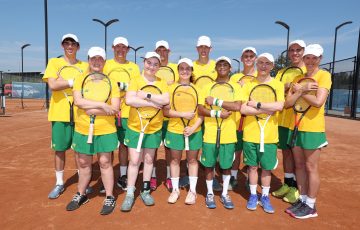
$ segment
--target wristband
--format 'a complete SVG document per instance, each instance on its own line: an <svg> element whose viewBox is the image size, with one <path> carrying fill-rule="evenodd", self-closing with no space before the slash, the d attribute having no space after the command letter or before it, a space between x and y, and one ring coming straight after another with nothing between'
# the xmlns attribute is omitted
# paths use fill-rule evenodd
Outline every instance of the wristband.
<svg viewBox="0 0 360 230"><path fill-rule="evenodd" d="M217 103L218 107L222 108L222 105L224 101L222 100L218 100Z"/></svg>
<svg viewBox="0 0 360 230"><path fill-rule="evenodd" d="M217 98L213 98L213 103L212 104L216 106L217 106L218 100Z"/></svg>
<svg viewBox="0 0 360 230"><path fill-rule="evenodd" d="M74 80L73 79L69 79L68 82L70 88L72 88L74 83Z"/></svg>
<svg viewBox="0 0 360 230"><path fill-rule="evenodd" d="M219 118L221 117L221 111L219 110L217 111L216 112L216 117Z"/></svg>
<svg viewBox="0 0 360 230"><path fill-rule="evenodd" d="M123 88L125 92L126 91L128 90L128 83L124 83L126 82L122 83L124 84Z"/></svg>
<svg viewBox="0 0 360 230"><path fill-rule="evenodd" d="M215 110L211 110L210 112L210 116L213 117L217 116L216 115L216 112L218 111Z"/></svg>

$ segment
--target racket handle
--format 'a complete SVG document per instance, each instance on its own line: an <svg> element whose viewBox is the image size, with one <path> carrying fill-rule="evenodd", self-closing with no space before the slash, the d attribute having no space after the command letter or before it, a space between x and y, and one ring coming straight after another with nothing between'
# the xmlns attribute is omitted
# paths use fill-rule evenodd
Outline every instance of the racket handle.
<svg viewBox="0 0 360 230"><path fill-rule="evenodd" d="M264 131L265 130L261 129L260 134L260 150L259 151L263 153L264 151Z"/></svg>
<svg viewBox="0 0 360 230"><path fill-rule="evenodd" d="M70 108L70 121L69 121L71 126L74 126L74 111L72 105Z"/></svg>
<svg viewBox="0 0 360 230"><path fill-rule="evenodd" d="M296 139L298 131L298 127L295 127L293 133L292 134L290 146L292 149L295 145Z"/></svg>
<svg viewBox="0 0 360 230"><path fill-rule="evenodd" d="M216 148L219 148L220 146L220 130L222 129L218 128L217 130L216 139Z"/></svg>
<svg viewBox="0 0 360 230"><path fill-rule="evenodd" d="M241 115L240 122L238 129L238 131L243 131L243 124L245 117L245 115Z"/></svg>
<svg viewBox="0 0 360 230"><path fill-rule="evenodd" d="M123 126L121 124L121 111L119 111L119 113L117 115L117 126L119 127Z"/></svg>
<svg viewBox="0 0 360 230"><path fill-rule="evenodd" d="M144 136L144 132L141 131L139 137L138 144L137 145L136 152L140 153L142 145L143 138Z"/></svg>
<svg viewBox="0 0 360 230"><path fill-rule="evenodd" d="M189 137L188 136L184 136L185 142L185 150L189 150Z"/></svg>
<svg viewBox="0 0 360 230"><path fill-rule="evenodd" d="M89 130L88 138L87 142L88 144L92 144L93 142L93 138L94 128L94 124L92 123L90 123Z"/></svg>

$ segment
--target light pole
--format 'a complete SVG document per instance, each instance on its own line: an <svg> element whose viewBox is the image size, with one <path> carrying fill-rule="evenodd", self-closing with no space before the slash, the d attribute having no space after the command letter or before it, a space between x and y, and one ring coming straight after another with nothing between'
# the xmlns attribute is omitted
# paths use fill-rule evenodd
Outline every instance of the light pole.
<svg viewBox="0 0 360 230"><path fill-rule="evenodd" d="M275 23L280 25L287 29L287 41L286 50L288 50L289 42L289 37L290 29L289 25L282 21L276 21ZM286 65L288 65L288 52L286 52Z"/></svg>
<svg viewBox="0 0 360 230"><path fill-rule="evenodd" d="M333 57L331 73L331 78L332 82L334 82L334 78L335 60L336 51L337 33L338 29L345 25L353 23L351 22L353 21L348 21L338 25L335 29L334 47L333 50ZM333 109L332 108L333 90L331 87L330 91L329 100L329 110Z"/></svg>
<svg viewBox="0 0 360 230"><path fill-rule="evenodd" d="M44 0L44 14L45 38L45 68L47 67L48 61L48 13L47 0ZM47 82L45 84L45 106L48 111L49 108L49 86Z"/></svg>
<svg viewBox="0 0 360 230"><path fill-rule="evenodd" d="M240 61L237 59L233 58L232 60L236 61L238 64L238 71L236 72L240 73Z"/></svg>
<svg viewBox="0 0 360 230"><path fill-rule="evenodd" d="M111 24L116 22L120 20L116 19L114 19L107 21L109 22L104 22L98 19L93 19L93 21L98 22L104 26L105 28L105 53L107 49L106 46L107 48L107 27L111 25Z"/></svg>
<svg viewBox="0 0 360 230"><path fill-rule="evenodd" d="M142 49L143 47L144 49L144 46L140 46L136 48L129 46L129 48L133 50L135 53L135 58L134 56L135 60L134 60L136 65L137 62L137 56L136 55L138 50Z"/></svg>
<svg viewBox="0 0 360 230"><path fill-rule="evenodd" d="M21 65L22 79L21 77L22 81L22 86L21 97L21 101L22 109L24 109L23 99L24 93L24 79L23 64L23 52L24 48L25 48L31 45L32 44L26 44L22 46L21 49Z"/></svg>

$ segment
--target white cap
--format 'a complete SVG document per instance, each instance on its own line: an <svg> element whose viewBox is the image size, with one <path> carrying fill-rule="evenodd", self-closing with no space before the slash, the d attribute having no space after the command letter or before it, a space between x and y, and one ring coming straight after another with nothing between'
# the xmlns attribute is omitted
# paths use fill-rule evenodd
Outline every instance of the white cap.
<svg viewBox="0 0 360 230"><path fill-rule="evenodd" d="M197 43L197 47L203 45L209 47L211 47L211 41L209 37L207 36L200 36L198 39Z"/></svg>
<svg viewBox="0 0 360 230"><path fill-rule="evenodd" d="M311 54L318 57L322 56L323 52L323 48L318 44L311 44L307 46L306 45L305 50L303 56Z"/></svg>
<svg viewBox="0 0 360 230"><path fill-rule="evenodd" d="M255 48L253 47L247 47L242 50L242 55L247 51L252 51L256 56L257 54L257 52Z"/></svg>
<svg viewBox="0 0 360 230"><path fill-rule="evenodd" d="M289 48L294 44L298 44L300 47L305 48L306 46L305 42L302 40L293 40L295 41L291 41L289 44Z"/></svg>
<svg viewBox="0 0 360 230"><path fill-rule="evenodd" d="M76 35L72 34L67 34L63 35L62 39L62 43L66 38L70 38L74 40L75 42L79 42L79 41Z"/></svg>
<svg viewBox="0 0 360 230"><path fill-rule="evenodd" d="M231 61L228 57L224 56L222 56L216 59L216 64L220 61L224 60L225 61L229 63L231 67Z"/></svg>
<svg viewBox="0 0 360 230"><path fill-rule="evenodd" d="M272 54L268 53L264 53L260 54L257 58L257 60L262 57L264 57L274 64L274 58Z"/></svg>
<svg viewBox="0 0 360 230"><path fill-rule="evenodd" d="M89 58L90 58L97 56L101 56L105 61L106 59L106 54L104 49L100 47L92 47L88 50L88 54Z"/></svg>
<svg viewBox="0 0 360 230"><path fill-rule="evenodd" d="M116 37L113 42L113 46L115 46L119 44L122 44L128 47L129 46L128 41L126 38L122 37Z"/></svg>
<svg viewBox="0 0 360 230"><path fill-rule="evenodd" d="M166 48L167 49L169 49L169 45L167 41L163 40L159 40L161 41L157 41L155 46L155 50L156 49L162 46Z"/></svg>
<svg viewBox="0 0 360 230"><path fill-rule="evenodd" d="M144 58L146 59L154 57L158 59L160 61L161 61L160 56L160 55L155 52L148 52L146 53Z"/></svg>
<svg viewBox="0 0 360 230"><path fill-rule="evenodd" d="M193 67L193 63L191 59L187 58L183 58L178 61L178 65L182 64L180 63L185 63L191 67Z"/></svg>

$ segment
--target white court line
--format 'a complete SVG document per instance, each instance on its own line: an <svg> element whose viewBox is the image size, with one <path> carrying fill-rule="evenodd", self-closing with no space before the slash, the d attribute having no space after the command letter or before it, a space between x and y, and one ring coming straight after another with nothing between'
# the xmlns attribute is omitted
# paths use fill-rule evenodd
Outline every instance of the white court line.
<svg viewBox="0 0 360 230"><path fill-rule="evenodd" d="M36 141L42 140L44 139L51 138L51 136L48 136L34 140L33 141L20 144L13 146L8 147L4 149L0 149L0 152L7 151L7 150L19 147L30 144L32 144Z"/></svg>

